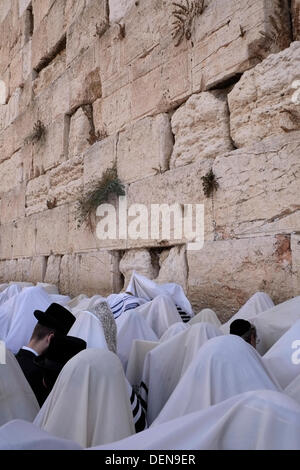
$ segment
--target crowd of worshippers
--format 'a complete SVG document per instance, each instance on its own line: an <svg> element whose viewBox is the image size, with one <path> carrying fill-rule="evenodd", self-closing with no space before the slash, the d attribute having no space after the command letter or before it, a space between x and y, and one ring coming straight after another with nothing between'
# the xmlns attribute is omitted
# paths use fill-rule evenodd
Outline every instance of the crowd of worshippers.
<svg viewBox="0 0 300 470"><path fill-rule="evenodd" d="M99 295L91 298L81 295L74 299L45 290L42 286L8 286L0 295L0 338L6 342L7 364L0 369L0 448L46 448L50 444L57 448L96 448L134 449L235 448L283 448L287 445L300 449L300 433L293 432L300 426L300 361L291 361L291 344L300 337L300 297L295 298L276 306L267 294L257 293L223 326L213 310L205 309L195 316L181 286L173 284L158 285L135 272L125 293L113 294L105 298ZM273 431L265 434L256 430L266 425L266 420ZM246 422L247 418L251 424L249 431Z"/></svg>

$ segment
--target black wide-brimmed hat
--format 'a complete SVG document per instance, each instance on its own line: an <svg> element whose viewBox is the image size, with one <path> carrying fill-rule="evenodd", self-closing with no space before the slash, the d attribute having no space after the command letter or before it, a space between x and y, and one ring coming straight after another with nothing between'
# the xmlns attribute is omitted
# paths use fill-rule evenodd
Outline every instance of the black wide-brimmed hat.
<svg viewBox="0 0 300 470"><path fill-rule="evenodd" d="M55 336L51 341L49 346L45 354L39 356L34 359L35 364L44 369L48 371L59 373L64 366L68 361L82 350L86 349L87 343L83 340L79 338L71 336Z"/></svg>
<svg viewBox="0 0 300 470"><path fill-rule="evenodd" d="M53 328L58 332L64 335L66 335L76 320L75 316L62 306L56 303L52 303L45 312L38 310L34 310L34 315L40 324L49 328Z"/></svg>

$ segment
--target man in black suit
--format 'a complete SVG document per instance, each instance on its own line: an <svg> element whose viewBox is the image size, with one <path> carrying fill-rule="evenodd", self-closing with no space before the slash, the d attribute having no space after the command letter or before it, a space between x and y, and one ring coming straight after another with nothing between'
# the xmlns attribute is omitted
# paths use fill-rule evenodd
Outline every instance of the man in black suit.
<svg viewBox="0 0 300 470"><path fill-rule="evenodd" d="M47 350L53 337L57 335L66 335L75 321L75 317L66 309L58 304L52 303L45 312L43 312L36 310L34 314L38 321L34 329L32 336L28 345L21 348L17 354L16 358L41 407L47 395L47 391L43 385L43 373L40 367L37 366L34 361L37 357L43 355Z"/></svg>

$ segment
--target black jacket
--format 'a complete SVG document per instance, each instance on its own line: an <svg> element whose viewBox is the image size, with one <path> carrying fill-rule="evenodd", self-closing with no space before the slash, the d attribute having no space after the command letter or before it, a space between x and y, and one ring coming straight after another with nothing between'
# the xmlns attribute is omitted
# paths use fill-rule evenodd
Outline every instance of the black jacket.
<svg viewBox="0 0 300 470"><path fill-rule="evenodd" d="M22 370L34 393L40 406L43 404L47 396L47 391L43 384L43 372L41 368L37 366L34 362L35 356L31 351L20 349L16 356L15 356Z"/></svg>

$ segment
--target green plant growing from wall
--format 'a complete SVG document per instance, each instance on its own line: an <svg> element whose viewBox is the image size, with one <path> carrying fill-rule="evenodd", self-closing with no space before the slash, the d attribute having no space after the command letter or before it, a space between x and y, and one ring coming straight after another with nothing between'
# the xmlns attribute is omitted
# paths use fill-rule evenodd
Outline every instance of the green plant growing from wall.
<svg viewBox="0 0 300 470"><path fill-rule="evenodd" d="M97 207L102 204L109 201L109 199L112 195L121 196L125 196L125 188L118 177L116 163L112 167L107 169L103 174L100 180L97 181L90 190L89 190L81 197L77 203L75 219L76 217L78 229L84 223L88 225L90 229L92 228L91 219L92 214L96 211Z"/></svg>
<svg viewBox="0 0 300 470"><path fill-rule="evenodd" d="M210 170L206 175L201 178L203 182L202 184L203 186L204 195L208 198L212 195L215 190L216 192L219 187L219 184L215 175L212 169L210 169Z"/></svg>
<svg viewBox="0 0 300 470"><path fill-rule="evenodd" d="M25 144L34 143L44 140L46 133L46 129L43 123L39 120L34 124L34 126L32 132L25 138L24 142Z"/></svg>
<svg viewBox="0 0 300 470"><path fill-rule="evenodd" d="M175 8L172 12L172 16L174 17L173 26L172 37L177 40L175 47L178 47L181 43L185 36L188 41L191 37L192 27L194 19L202 14L204 10L204 0L185 0L185 4L181 4L176 2L172 2L172 6Z"/></svg>

